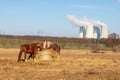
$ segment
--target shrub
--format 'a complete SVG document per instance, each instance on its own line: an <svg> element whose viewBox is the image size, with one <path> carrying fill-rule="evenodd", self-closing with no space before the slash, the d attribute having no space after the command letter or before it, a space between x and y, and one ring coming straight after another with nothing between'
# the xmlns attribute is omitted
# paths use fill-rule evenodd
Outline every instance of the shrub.
<svg viewBox="0 0 120 80"><path fill-rule="evenodd" d="M113 52L120 52L120 46L114 46L112 49Z"/></svg>

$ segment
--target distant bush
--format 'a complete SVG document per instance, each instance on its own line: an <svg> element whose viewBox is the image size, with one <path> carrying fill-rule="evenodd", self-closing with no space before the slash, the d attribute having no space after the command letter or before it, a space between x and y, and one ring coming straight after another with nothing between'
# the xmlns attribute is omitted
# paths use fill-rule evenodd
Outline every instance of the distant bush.
<svg viewBox="0 0 120 80"><path fill-rule="evenodd" d="M37 36L0 36L0 48L19 48L20 46L21 45L25 43L26 43L30 44L28 43L40 42L44 42L46 39L46 41L50 41L56 43L61 46L62 49L83 49L92 50L93 52L97 52L99 50L109 50L112 48L108 46L104 46L107 45L113 45L109 43L113 43L110 41L116 42L116 40L108 39L90 39L82 38L84 39L78 38L74 38L58 37L53 37ZM117 42L119 41L118 39Z"/></svg>
<svg viewBox="0 0 120 80"><path fill-rule="evenodd" d="M2 38L0 38L0 47L3 48L19 48L21 44L26 43L30 42L26 40L25 42L25 40L15 39Z"/></svg>
<svg viewBox="0 0 120 80"><path fill-rule="evenodd" d="M113 52L120 52L120 46L114 46L112 49Z"/></svg>
<svg viewBox="0 0 120 80"><path fill-rule="evenodd" d="M103 52L111 49L107 47L103 44L94 44L94 45L90 47L93 49L91 49L93 53L105 53Z"/></svg>

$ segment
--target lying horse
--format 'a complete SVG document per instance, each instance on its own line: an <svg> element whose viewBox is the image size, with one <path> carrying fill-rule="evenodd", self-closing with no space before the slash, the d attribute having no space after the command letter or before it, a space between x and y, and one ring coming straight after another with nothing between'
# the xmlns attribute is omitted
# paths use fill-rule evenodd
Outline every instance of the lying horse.
<svg viewBox="0 0 120 80"><path fill-rule="evenodd" d="M18 63L20 61L23 53L24 53L24 61L28 60L26 58L28 53L29 55L30 53L29 59L31 55L34 61L36 60L36 55L38 50L41 51L42 51L43 47L43 44L38 43L34 43L32 44L25 44L21 45L20 51L18 57Z"/></svg>

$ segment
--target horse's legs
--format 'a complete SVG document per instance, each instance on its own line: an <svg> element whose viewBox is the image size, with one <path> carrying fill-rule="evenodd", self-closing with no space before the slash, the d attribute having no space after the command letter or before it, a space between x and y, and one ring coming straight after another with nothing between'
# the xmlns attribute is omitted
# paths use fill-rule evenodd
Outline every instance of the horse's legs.
<svg viewBox="0 0 120 80"><path fill-rule="evenodd" d="M33 61L36 62L37 60L36 59L36 55L37 51L35 50L34 49L33 57Z"/></svg>
<svg viewBox="0 0 120 80"><path fill-rule="evenodd" d="M18 61L17 59L18 63L20 60L22 55L22 51L20 50L18 57Z"/></svg>
<svg viewBox="0 0 120 80"><path fill-rule="evenodd" d="M26 62L27 61L26 56L27 58L27 53L25 51L24 56L24 61Z"/></svg>
<svg viewBox="0 0 120 80"><path fill-rule="evenodd" d="M37 61L35 57L35 54L33 54L33 61L36 62Z"/></svg>
<svg viewBox="0 0 120 80"><path fill-rule="evenodd" d="M32 52L28 57L27 60L30 60L28 59L33 58Z"/></svg>
<svg viewBox="0 0 120 80"><path fill-rule="evenodd" d="M58 50L57 54L60 56L60 52Z"/></svg>
<svg viewBox="0 0 120 80"><path fill-rule="evenodd" d="M59 46L57 51L60 57L60 46Z"/></svg>

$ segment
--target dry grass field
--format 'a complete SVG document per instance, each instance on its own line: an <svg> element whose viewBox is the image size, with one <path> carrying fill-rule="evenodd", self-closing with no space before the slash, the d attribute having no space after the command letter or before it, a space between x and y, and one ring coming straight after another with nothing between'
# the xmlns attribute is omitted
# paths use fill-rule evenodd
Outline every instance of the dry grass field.
<svg viewBox="0 0 120 80"><path fill-rule="evenodd" d="M31 60L30 60L27 62L17 62L17 58L19 50L20 49L0 49L0 80L120 80L120 53L104 52L106 53L92 53L87 51L77 50L63 50L61 51L61 55L58 59L49 61L46 61L40 60L36 62L34 62Z"/></svg>

